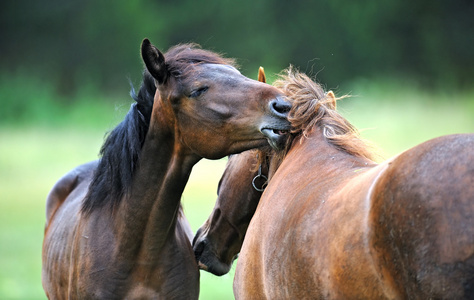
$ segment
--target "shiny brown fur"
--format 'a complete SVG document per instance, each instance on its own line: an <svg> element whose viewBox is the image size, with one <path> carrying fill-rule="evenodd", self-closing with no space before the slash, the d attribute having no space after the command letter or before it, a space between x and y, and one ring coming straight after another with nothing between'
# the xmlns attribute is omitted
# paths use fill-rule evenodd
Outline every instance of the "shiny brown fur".
<svg viewBox="0 0 474 300"><path fill-rule="evenodd" d="M219 195L216 205L220 211L218 215L213 212L194 238L194 249L202 268L212 271L229 269L233 259L243 241L234 279L234 294L237 299L472 299L474 295L474 151L474 135L452 135L431 140L404 152L380 164L375 164L365 151L358 151L364 143L342 122L334 122L335 104L324 105L325 113L313 109L325 94L316 89L303 110L296 102L305 103L300 95L310 95L314 84L308 82L308 78L298 80L302 75L292 70L279 86L289 98L298 98L289 114L297 135L282 160L269 150L271 165L279 166L275 172L270 171L270 181L262 196L252 192L251 180L256 174L254 166L257 161L255 151L248 151L230 158L219 187ZM334 130L336 123L347 129ZM252 218L247 230L244 221ZM298 92L298 84L301 89L310 89L303 93ZM306 119L307 112L314 116ZM334 139L334 133L340 136Z"/></svg>
<svg viewBox="0 0 474 300"><path fill-rule="evenodd" d="M46 223L43 247L43 261L42 280L47 297L51 299L197 299L199 294L199 273L190 242L192 233L180 207L180 199L193 166L202 158L216 158L269 144L280 146L282 137L278 132L290 128L286 117L290 106L274 87L246 78L230 65L232 61L192 45L183 45L172 48L164 55L148 41L144 39L141 50L146 69L142 86L127 116L108 136L101 151L101 160L78 167L59 180L49 194L46 206Z"/></svg>

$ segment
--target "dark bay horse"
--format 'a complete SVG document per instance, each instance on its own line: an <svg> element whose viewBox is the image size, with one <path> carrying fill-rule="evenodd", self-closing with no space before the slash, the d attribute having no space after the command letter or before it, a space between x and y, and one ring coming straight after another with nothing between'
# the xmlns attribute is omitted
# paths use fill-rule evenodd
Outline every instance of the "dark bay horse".
<svg viewBox="0 0 474 300"><path fill-rule="evenodd" d="M141 54L146 67L139 94L131 93L135 100L125 118L108 136L102 148L100 160L77 167L58 181L47 197L45 236L43 244L43 259L42 282L49 299L136 299L140 298L181 299L197 299L199 294L199 271L191 246L192 233L180 207L180 199L193 166L202 158L218 159L227 155L270 144L276 147L282 144L284 131L290 128L286 118L290 107L276 88L242 76L233 65L233 61L191 44L175 46L164 55L145 38L141 47Z"/></svg>
<svg viewBox="0 0 474 300"><path fill-rule="evenodd" d="M234 294L237 299L474 299L474 135L450 135L427 141L380 164L375 164L370 152L353 127L337 113L333 92L326 93L306 76L291 70L275 84L293 103L289 118L293 127L288 150L281 152L270 150L254 150L231 156L219 185L217 202L211 216L198 231L192 244L200 267L218 275L228 272L233 261L240 250L234 281ZM253 179L261 180L261 174L270 178L263 195L252 186ZM255 186L261 188L261 182Z"/></svg>

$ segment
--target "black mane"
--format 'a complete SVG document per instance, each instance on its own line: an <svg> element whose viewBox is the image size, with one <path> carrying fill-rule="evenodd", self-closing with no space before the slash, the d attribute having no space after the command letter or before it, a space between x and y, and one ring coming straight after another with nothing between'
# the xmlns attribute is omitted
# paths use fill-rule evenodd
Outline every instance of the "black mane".
<svg viewBox="0 0 474 300"><path fill-rule="evenodd" d="M145 69L142 84L137 95L132 87L131 94L134 100L129 111L122 122L108 134L100 152L101 157L97 168L95 172L87 194L83 202L82 211L88 213L107 204L113 208L119 203L125 194L129 191L133 176L150 123L156 87L154 78ZM186 74L190 71L189 67L196 64L205 63L225 64L234 65L234 60L222 57L215 53L201 49L195 44L184 44L170 48L165 55L167 69L171 76L178 77L182 80L186 78Z"/></svg>
<svg viewBox="0 0 474 300"><path fill-rule="evenodd" d="M114 129L108 134L106 139L100 150L101 159L96 170L87 195L83 203L82 210L89 214L94 208L103 206L105 203L112 202L112 205L117 204L127 191L132 179L133 174L149 127L155 92L156 91L155 82L151 75L145 70L143 82L137 95L133 87L130 94L135 101L131 106L123 121Z"/></svg>

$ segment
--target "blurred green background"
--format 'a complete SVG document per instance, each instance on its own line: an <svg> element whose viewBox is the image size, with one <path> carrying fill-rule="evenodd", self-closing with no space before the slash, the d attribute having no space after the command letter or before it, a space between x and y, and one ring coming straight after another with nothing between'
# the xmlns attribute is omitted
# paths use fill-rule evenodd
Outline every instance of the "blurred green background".
<svg viewBox="0 0 474 300"><path fill-rule="evenodd" d="M43 234L45 197L55 181L72 168L84 162L96 159L105 133L113 128L125 115L131 102L129 81L136 87L140 85L142 68L139 50L141 40L146 36L163 51L177 43L196 42L207 48L237 58L243 74L256 79L258 65L264 66L271 82L275 74L290 64L313 76L338 95L350 93L353 97L345 100L339 107L343 114L362 131L363 136L379 145L386 158L428 139L445 134L474 131L474 17L474 2L469 0L439 1L417 0L397 0L263 1L197 1L185 0L163 1L140 0L134 1L51 0L47 1L3 0L0 7L0 299L45 299L41 284L41 246ZM225 164L224 160L202 161L196 166L183 196L184 207L194 231L202 224L213 208L217 184ZM201 299L232 299L232 273L218 278L201 271Z"/></svg>

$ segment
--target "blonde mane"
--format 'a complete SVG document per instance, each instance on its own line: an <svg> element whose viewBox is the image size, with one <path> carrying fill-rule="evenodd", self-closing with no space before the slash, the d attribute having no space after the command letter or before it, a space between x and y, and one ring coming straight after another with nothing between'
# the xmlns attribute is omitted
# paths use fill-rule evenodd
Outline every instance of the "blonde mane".
<svg viewBox="0 0 474 300"><path fill-rule="evenodd" d="M336 110L336 102L341 99L348 97L346 96L336 98L332 91L327 92L317 83L312 80L307 75L296 70L291 66L281 73L273 85L282 91L292 104L292 108L288 118L292 125L292 134L296 136L301 135L308 137L309 132L316 126L322 129L324 136L331 145L349 154L356 156L373 160L377 156L372 145L360 137L359 131Z"/></svg>

